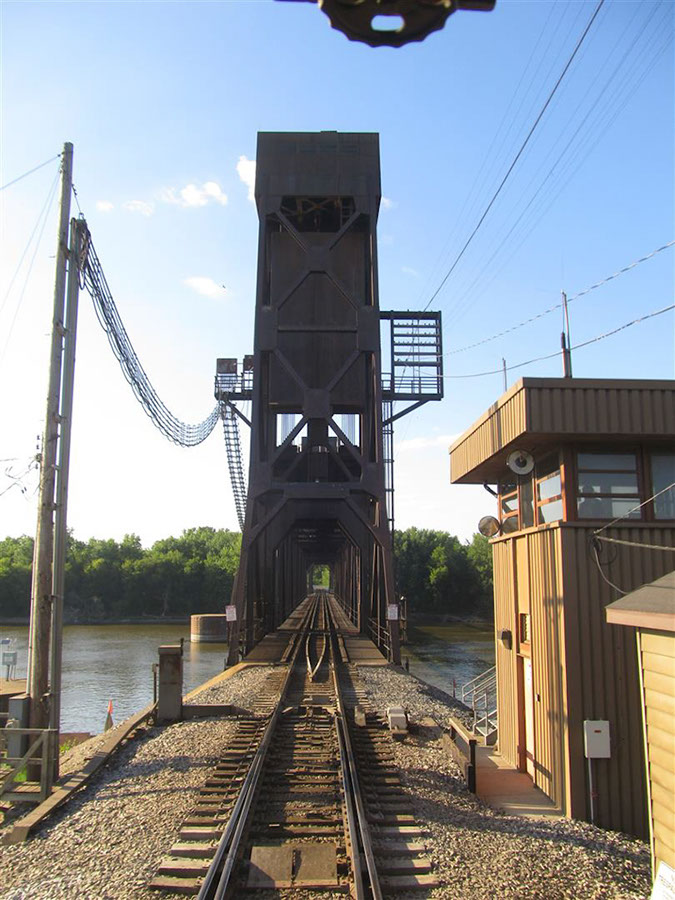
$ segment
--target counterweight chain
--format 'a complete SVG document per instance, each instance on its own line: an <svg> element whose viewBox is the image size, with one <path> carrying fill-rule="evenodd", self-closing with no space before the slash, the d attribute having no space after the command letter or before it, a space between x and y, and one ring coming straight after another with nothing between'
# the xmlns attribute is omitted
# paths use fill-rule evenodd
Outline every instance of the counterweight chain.
<svg viewBox="0 0 675 900"><path fill-rule="evenodd" d="M83 283L92 298L98 319L106 334L113 352L120 364L123 373L144 410L161 432L170 440L183 447L192 447L200 444L211 434L221 414L220 407L216 406L204 421L196 425L184 424L172 414L157 394L137 356L121 320L99 260L88 235L87 254L80 267ZM233 479L233 485L238 512L237 488ZM228 462L231 456L228 447Z"/></svg>

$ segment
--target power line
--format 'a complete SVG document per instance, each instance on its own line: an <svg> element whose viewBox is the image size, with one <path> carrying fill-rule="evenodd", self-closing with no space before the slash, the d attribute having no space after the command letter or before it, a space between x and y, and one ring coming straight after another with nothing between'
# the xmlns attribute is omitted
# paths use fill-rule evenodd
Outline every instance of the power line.
<svg viewBox="0 0 675 900"><path fill-rule="evenodd" d="M517 163L522 155L552 100L583 43L600 10L604 4L605 0L599 0L595 10L591 18L576 45L562 72L539 113L535 121L498 187L475 227L448 271L424 308L424 310L428 309L445 284L463 256L501 192Z"/></svg>
<svg viewBox="0 0 675 900"><path fill-rule="evenodd" d="M625 594L629 592L619 587L611 581L609 579L602 570L602 565L599 558L598 541L594 541L591 546L598 571L601 577L605 582L608 585L621 594Z"/></svg>
<svg viewBox="0 0 675 900"><path fill-rule="evenodd" d="M0 191L2 191L17 183L37 171L48 165L57 159L61 159L61 154L57 154L57 155L49 159L21 175L11 181L0 187Z"/></svg>
<svg viewBox="0 0 675 900"><path fill-rule="evenodd" d="M598 342L632 326L675 309L675 304L673 304L633 320L618 327L572 347L569 349L572 351L582 348L594 343ZM478 373L459 375L444 375L444 379L465 379L500 374L504 371L509 371L527 366L533 363L550 359L561 356L563 351L556 351L556 352L534 358L506 367Z"/></svg>
<svg viewBox="0 0 675 900"><path fill-rule="evenodd" d="M595 537L599 537L602 532L628 517L634 512L638 511L644 506L663 494L675 488L675 482L673 482L644 501L630 509L625 513L611 521L593 533Z"/></svg>
<svg viewBox="0 0 675 900"><path fill-rule="evenodd" d="M33 253L29 263L25 278L13 316L0 357L0 363L3 362L6 354L28 285L37 254L41 243L45 228L56 193L59 177L58 171L51 185L50 191L36 223L35 227L15 272L2 304L0 311L4 308L15 279L35 233L42 218L41 225Z"/></svg>
<svg viewBox="0 0 675 900"><path fill-rule="evenodd" d="M511 247L516 237L520 245L550 207L577 170L584 162L619 115L672 41L672 28L668 28L667 11L661 22L652 22L660 6L653 7L637 35L633 37L602 86L596 92L597 77L593 76L586 92L591 105L570 137L569 133L580 107L575 106L575 113L562 130L551 151L564 139L565 145L548 172L486 264L482 264L479 272L460 298L455 298L452 305L458 310L450 321L456 321L467 308L459 309L462 299L476 293L476 284L483 282L480 293L484 293L496 274L485 284L490 265L502 252L507 242ZM519 234L512 239L517 227L532 208ZM630 29L629 24L614 49L620 50L619 45ZM514 216L506 214L506 221L510 222ZM618 83L617 78L620 73L623 77L622 83ZM502 268L506 261L500 260L498 268ZM652 31L645 37L648 26ZM661 45L655 48L655 40ZM526 192L519 191L520 198Z"/></svg>
<svg viewBox="0 0 675 900"><path fill-rule="evenodd" d="M489 337L457 349L449 351L443 356L448 356L463 352L488 343L532 323L553 312L562 308L563 304L558 303L523 321ZM572 296L567 298L568 303L586 295L592 291L606 284L667 249L675 245L675 239L660 247L643 257L620 269L611 275Z"/></svg>
<svg viewBox="0 0 675 900"><path fill-rule="evenodd" d="M550 6L549 13L504 113L501 121L479 166L471 188L467 193L460 209L455 218L455 223L449 236L432 269L429 273L419 294L418 304L422 304L425 295L431 290L438 273L442 272L446 263L446 256L450 256L450 249L465 217L473 216L475 206L480 208L483 189L492 179L493 170L499 171L502 167L501 153L511 132L515 126L530 89L538 75L544 60L558 31L559 23L554 24L548 44L544 49L534 72L530 78L528 86L516 110L512 110L517 101L519 92L536 56L537 51L543 40L554 14L555 3ZM567 9L562 12L564 17Z"/></svg>
<svg viewBox="0 0 675 900"><path fill-rule="evenodd" d="M664 545L658 545L621 539L606 537L607 536L594 535L597 540L615 544L631 546L641 548L675 552L675 547L671 547Z"/></svg>
<svg viewBox="0 0 675 900"><path fill-rule="evenodd" d="M48 207L50 207L59 178L59 172L57 171L48 192L42 208L36 220L35 224L31 233L7 288L6 292L0 307L0 313L4 309L24 260L29 250L34 237L40 226L44 216L48 213Z"/></svg>

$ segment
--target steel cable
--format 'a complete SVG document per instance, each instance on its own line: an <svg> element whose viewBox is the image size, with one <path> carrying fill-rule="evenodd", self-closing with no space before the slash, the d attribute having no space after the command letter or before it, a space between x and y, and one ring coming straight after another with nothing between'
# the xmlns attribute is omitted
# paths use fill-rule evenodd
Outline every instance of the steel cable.
<svg viewBox="0 0 675 900"><path fill-rule="evenodd" d="M97 317L108 338L111 347L124 375L140 404L159 430L171 441L183 447L191 447L199 445L211 434L221 414L219 404L215 407L205 420L196 425L186 424L174 416L160 398L148 377L135 351L123 324L93 245L89 242L87 254L83 264L83 283L92 298Z"/></svg>

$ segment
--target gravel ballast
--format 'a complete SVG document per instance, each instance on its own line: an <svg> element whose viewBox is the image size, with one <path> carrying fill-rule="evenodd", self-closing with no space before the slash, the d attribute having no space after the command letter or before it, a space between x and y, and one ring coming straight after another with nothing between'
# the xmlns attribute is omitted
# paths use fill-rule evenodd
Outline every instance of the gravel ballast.
<svg viewBox="0 0 675 900"><path fill-rule="evenodd" d="M164 896L145 887L175 839L181 822L195 803L196 794L236 727L236 720L230 718L192 721L150 730L125 746L103 770L26 844L0 847L0 900L110 900L159 898ZM650 889L649 849L645 843L568 819L534 819L505 815L491 809L466 790L458 768L441 746L438 729L420 727L393 746L405 788L410 794L418 824L429 830L425 840L442 887L409 896L434 898L533 898L583 900L648 897ZM431 715L442 726L449 715L458 718L457 706L420 681L389 667L358 667L357 676L374 710L404 703L413 723ZM190 699L195 703L226 703L249 709L270 669L262 666L244 670Z"/></svg>

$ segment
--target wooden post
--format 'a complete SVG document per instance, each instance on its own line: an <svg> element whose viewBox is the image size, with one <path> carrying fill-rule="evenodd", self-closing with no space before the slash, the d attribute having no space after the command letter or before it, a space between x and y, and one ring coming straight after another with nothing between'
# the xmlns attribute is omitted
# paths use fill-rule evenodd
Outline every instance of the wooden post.
<svg viewBox="0 0 675 900"><path fill-rule="evenodd" d="M59 427L59 401L63 343L66 270L68 254L68 233L72 184L73 144L65 143L62 156L61 199L56 264L48 393L42 450L37 527L34 552L30 619L27 691L30 697L30 727L46 728L48 720L48 683L52 596L53 522L57 446Z"/></svg>
<svg viewBox="0 0 675 900"><path fill-rule="evenodd" d="M75 365L79 291L79 251L81 238L86 231L85 223L72 218L70 226L70 242L67 283L67 297L61 393L59 414L60 430L56 484L52 595L51 670L50 685L50 708L49 713L50 727L57 732L57 746L60 727L63 611L67 530L67 508ZM59 757L57 752L54 761L54 779L58 778L58 763Z"/></svg>

